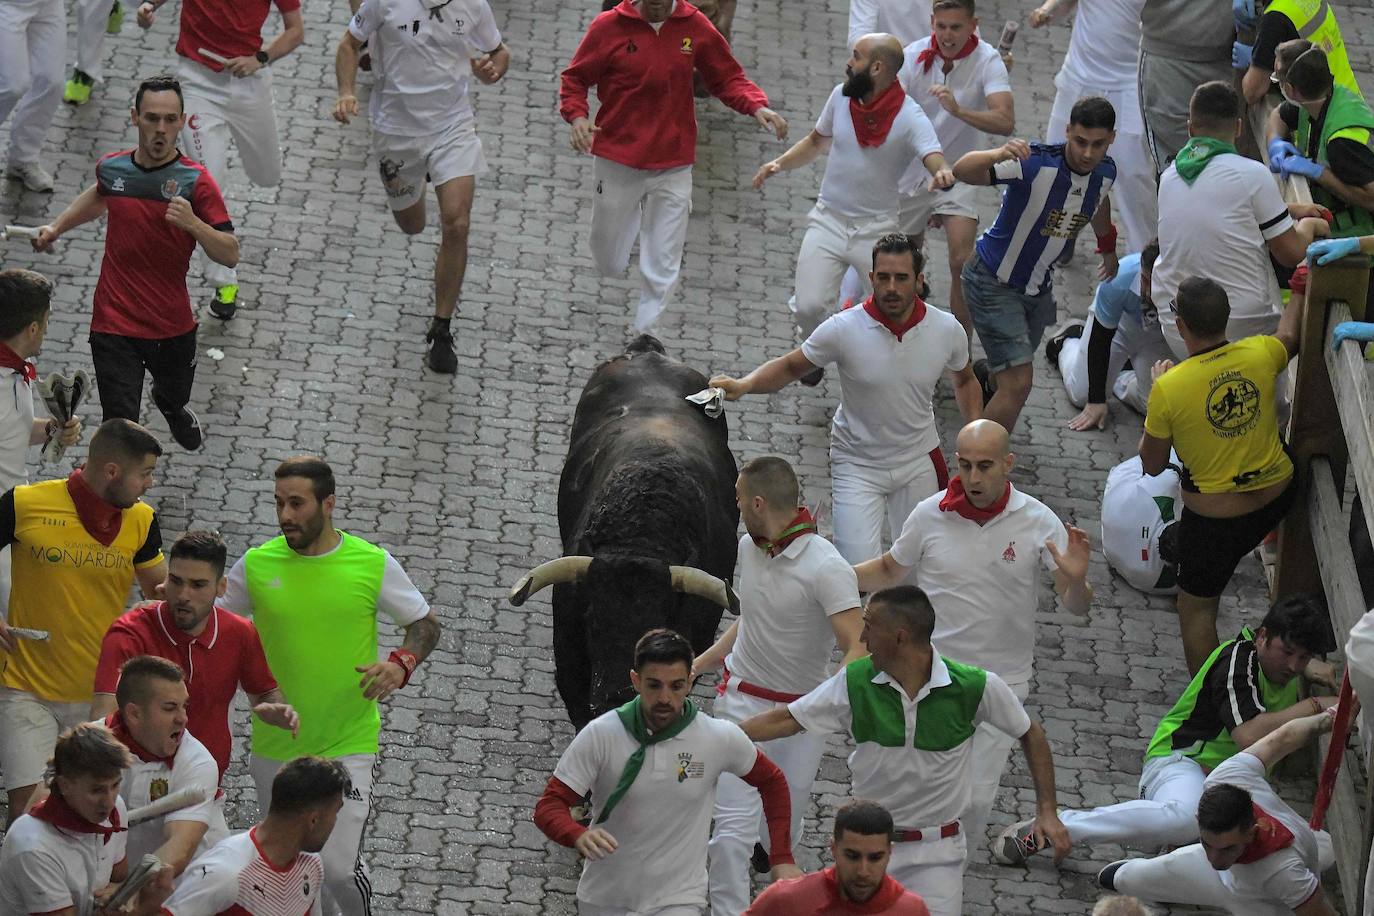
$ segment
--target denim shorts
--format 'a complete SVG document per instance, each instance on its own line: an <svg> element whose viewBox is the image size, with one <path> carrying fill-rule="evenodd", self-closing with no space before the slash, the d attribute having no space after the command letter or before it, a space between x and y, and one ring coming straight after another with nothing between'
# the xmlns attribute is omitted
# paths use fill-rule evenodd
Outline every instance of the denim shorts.
<svg viewBox="0 0 1374 916"><path fill-rule="evenodd" d="M1044 332L1056 320L1056 307L1051 287L1037 295L1030 295L1006 285L987 269L975 252L965 265L961 273L964 297L970 316L986 355L990 371L994 374L1013 367L1030 364Z"/></svg>

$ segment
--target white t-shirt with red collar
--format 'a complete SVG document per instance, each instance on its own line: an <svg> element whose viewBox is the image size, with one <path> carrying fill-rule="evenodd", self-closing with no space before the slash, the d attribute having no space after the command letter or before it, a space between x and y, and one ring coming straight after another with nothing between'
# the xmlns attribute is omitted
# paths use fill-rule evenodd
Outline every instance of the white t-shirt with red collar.
<svg viewBox="0 0 1374 916"><path fill-rule="evenodd" d="M320 895L323 873L322 860L318 854L301 851L289 866L279 867L267 859L257 841L258 827L228 838L194 861L182 875L172 895L162 906L162 913L171 916L319 916L323 913Z"/></svg>
<svg viewBox="0 0 1374 916"><path fill-rule="evenodd" d="M76 916L91 916L95 912L93 894L109 884L113 867L126 858L127 832L118 832L106 838L97 833L74 833L25 813L18 818L5 835L0 852L0 914L38 914L73 908ZM127 823L127 809L122 799L117 798L115 806L121 824ZM108 818L101 826L112 826Z"/></svg>

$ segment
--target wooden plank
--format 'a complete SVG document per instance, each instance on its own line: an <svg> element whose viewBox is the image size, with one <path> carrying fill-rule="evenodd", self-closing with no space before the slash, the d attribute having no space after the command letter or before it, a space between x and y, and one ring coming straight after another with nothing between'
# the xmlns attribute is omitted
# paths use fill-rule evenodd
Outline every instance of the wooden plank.
<svg viewBox="0 0 1374 916"><path fill-rule="evenodd" d="M1355 790L1349 758L1353 750L1346 748L1347 761L1338 773L1325 827L1331 835L1346 914L1359 914L1359 899L1364 881L1363 861L1368 849L1364 842L1364 834L1360 808L1361 799ZM1318 741L1318 762L1325 758L1330 742L1330 734L1323 734Z"/></svg>
<svg viewBox="0 0 1374 916"><path fill-rule="evenodd" d="M1374 378L1374 363L1367 362L1363 355L1364 344L1348 340L1337 352L1328 344L1324 347L1326 363L1333 388L1336 404L1348 447L1350 463L1357 487L1369 509L1365 514L1366 523L1374 539ZM1325 340L1331 340L1331 330L1340 322L1352 320L1350 307L1343 303L1332 303Z"/></svg>

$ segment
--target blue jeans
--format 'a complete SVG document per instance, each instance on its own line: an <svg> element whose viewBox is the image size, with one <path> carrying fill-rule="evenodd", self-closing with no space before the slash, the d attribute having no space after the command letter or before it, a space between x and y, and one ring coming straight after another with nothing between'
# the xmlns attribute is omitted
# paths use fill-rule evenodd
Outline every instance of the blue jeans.
<svg viewBox="0 0 1374 916"><path fill-rule="evenodd" d="M1010 368L1031 363L1044 332L1056 319L1056 307L1051 288L1035 296L1006 285L984 266L976 253L965 265L961 273L965 300L970 316L986 355L990 372L994 374Z"/></svg>

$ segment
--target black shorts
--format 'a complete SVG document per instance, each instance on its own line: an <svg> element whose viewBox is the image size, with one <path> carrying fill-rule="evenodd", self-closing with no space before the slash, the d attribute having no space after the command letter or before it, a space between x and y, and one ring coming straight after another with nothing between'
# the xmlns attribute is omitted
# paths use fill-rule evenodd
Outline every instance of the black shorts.
<svg viewBox="0 0 1374 916"><path fill-rule="evenodd" d="M1201 515L1184 506L1178 528L1179 589L1191 595L1203 598L1215 598L1222 594L1240 561L1260 544L1264 539L1284 518L1294 503L1298 488L1297 473L1280 495L1268 504L1250 513L1230 518L1214 518Z"/></svg>

